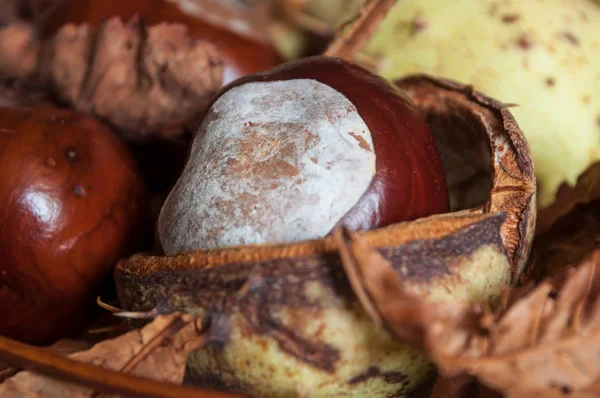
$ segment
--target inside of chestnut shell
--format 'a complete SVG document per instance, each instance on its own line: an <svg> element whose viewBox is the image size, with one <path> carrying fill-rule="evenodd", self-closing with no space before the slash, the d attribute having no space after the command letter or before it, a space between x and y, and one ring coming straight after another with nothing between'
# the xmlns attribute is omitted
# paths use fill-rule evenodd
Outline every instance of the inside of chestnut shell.
<svg viewBox="0 0 600 398"><path fill-rule="evenodd" d="M488 132L489 127L485 125L484 120L477 118L477 113L470 108L472 104L450 97L432 102L431 98L411 95L411 99L423 113L435 136L442 158L446 172L446 178L451 212L476 208L486 205L490 198L490 191L492 187L492 170L490 140Z"/></svg>

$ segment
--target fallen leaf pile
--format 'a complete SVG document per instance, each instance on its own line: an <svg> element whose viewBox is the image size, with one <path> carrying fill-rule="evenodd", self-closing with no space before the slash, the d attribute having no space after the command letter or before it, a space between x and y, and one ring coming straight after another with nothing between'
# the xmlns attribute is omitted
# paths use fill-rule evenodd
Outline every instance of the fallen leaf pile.
<svg viewBox="0 0 600 398"><path fill-rule="evenodd" d="M194 125L205 110L210 99L221 86L223 69L221 57L215 46L205 41L192 39L183 25L164 23L147 28L139 18L134 17L124 24L119 18L112 18L96 30L87 25L68 24L62 27L52 39L40 40L33 25L14 23L0 28L0 74L29 83L48 90L77 110L92 114L114 125L129 139L142 140L150 136L172 139L181 137L189 127Z"/></svg>

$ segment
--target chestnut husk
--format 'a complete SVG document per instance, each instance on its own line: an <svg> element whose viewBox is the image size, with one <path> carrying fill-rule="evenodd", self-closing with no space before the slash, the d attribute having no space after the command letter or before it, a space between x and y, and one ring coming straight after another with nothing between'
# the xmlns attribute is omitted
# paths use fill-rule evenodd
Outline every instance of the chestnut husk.
<svg viewBox="0 0 600 398"><path fill-rule="evenodd" d="M190 356L184 382L263 397L311 396L402 397L415 387L432 369L423 353L394 339L387 331L377 328L359 304L344 273L333 237L299 243L253 245L213 250L202 250L169 256L136 255L119 263L115 270L117 289L123 308L134 311L145 311L155 308L162 312L185 311L197 313L207 325L219 318L227 320L227 333ZM465 299L491 300L497 297L504 284L515 282L524 268L530 251L536 219L536 182L528 145L507 106L476 91L472 87L424 75L412 75L396 82L423 112L436 136L445 165L452 212L359 233L392 263L408 289L422 294L429 300Z"/></svg>

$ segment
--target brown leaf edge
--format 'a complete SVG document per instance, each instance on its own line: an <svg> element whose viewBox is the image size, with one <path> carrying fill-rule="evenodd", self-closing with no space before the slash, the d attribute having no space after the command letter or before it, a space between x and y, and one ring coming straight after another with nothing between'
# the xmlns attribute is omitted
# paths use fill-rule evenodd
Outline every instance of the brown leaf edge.
<svg viewBox="0 0 600 398"><path fill-rule="evenodd" d="M439 338L444 330L450 329L463 332L455 335L460 340L465 339L473 329L478 330L480 319L485 313L486 304L465 302L445 302L433 303L427 302L419 295L405 289L399 276L388 261L376 249L369 246L362 237L344 228L340 228L333 232L342 262L350 283L362 306L377 325L384 328L401 340L421 348L426 348L429 340Z"/></svg>
<svg viewBox="0 0 600 398"><path fill-rule="evenodd" d="M139 355L134 356L121 371L108 370L102 367L61 356L47 350L22 343L0 336L0 360L16 367L29 370L38 374L92 388L98 391L157 398L193 397L198 398L234 398L242 396L233 394L203 389L187 387L169 383L161 382L124 373L137 365L154 347L144 347ZM189 324L190 320L179 314L171 314L172 322L168 322L168 327L179 330ZM120 336L110 342L117 345L124 336ZM140 332L135 330L127 334L136 334ZM36 396L32 391L32 396Z"/></svg>
<svg viewBox="0 0 600 398"><path fill-rule="evenodd" d="M528 286L508 291L515 297L507 300L506 309L500 308L488 333L488 349L477 356L465 355L459 351L452 355L442 354L433 357L443 375L454 375L464 372L474 375L486 385L508 396L529 396L584 391L600 381L600 367L597 360L600 350L600 276L597 270L600 263L600 251L596 251L583 263L539 284L535 288ZM440 351L440 347L431 346L430 350Z"/></svg>
<svg viewBox="0 0 600 398"><path fill-rule="evenodd" d="M540 210L538 217L537 234L541 234L548 231L559 219L567 215L574 210L577 205L585 204L600 198L600 162L596 162L586 169L578 178L574 187L564 182L558 189L554 203L547 207Z"/></svg>
<svg viewBox="0 0 600 398"><path fill-rule="evenodd" d="M507 288L495 313L481 303L455 302L432 303L403 289L401 279L377 250L366 245L360 236L344 230L337 230L335 234L342 260L352 286L364 308L376 323L383 326L399 339L417 345L426 351L437 366L440 374L446 378L468 375L472 375L485 385L509 397L542 396L556 396L573 392L585 395L600 384L600 365L596 362L600 351L600 275L597 271L600 260L600 251L596 251L583 263L537 285L532 284L516 288ZM466 388L470 382L469 376L446 382L456 391Z"/></svg>
<svg viewBox="0 0 600 398"><path fill-rule="evenodd" d="M562 268L575 265L580 263L595 250L600 249L600 161L588 168L578 179L577 183L574 187L564 184L558 190L556 202L549 207L540 210L538 217L539 221L533 245L530 263L526 278L537 280L541 280L548 275L560 272Z"/></svg>

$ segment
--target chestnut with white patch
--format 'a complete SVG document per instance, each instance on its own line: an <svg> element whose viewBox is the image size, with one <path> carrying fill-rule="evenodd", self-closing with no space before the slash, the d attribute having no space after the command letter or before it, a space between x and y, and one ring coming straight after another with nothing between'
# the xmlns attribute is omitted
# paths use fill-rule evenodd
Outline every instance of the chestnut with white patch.
<svg viewBox="0 0 600 398"><path fill-rule="evenodd" d="M447 211L448 201L442 162L432 135L424 120L409 99L389 82L347 61L321 56L288 63L267 72L239 79L223 89L214 101L196 134L184 172L170 194L161 211L158 228L161 244L166 254L247 244L299 241L323 237L340 223L354 229L370 229Z"/></svg>

